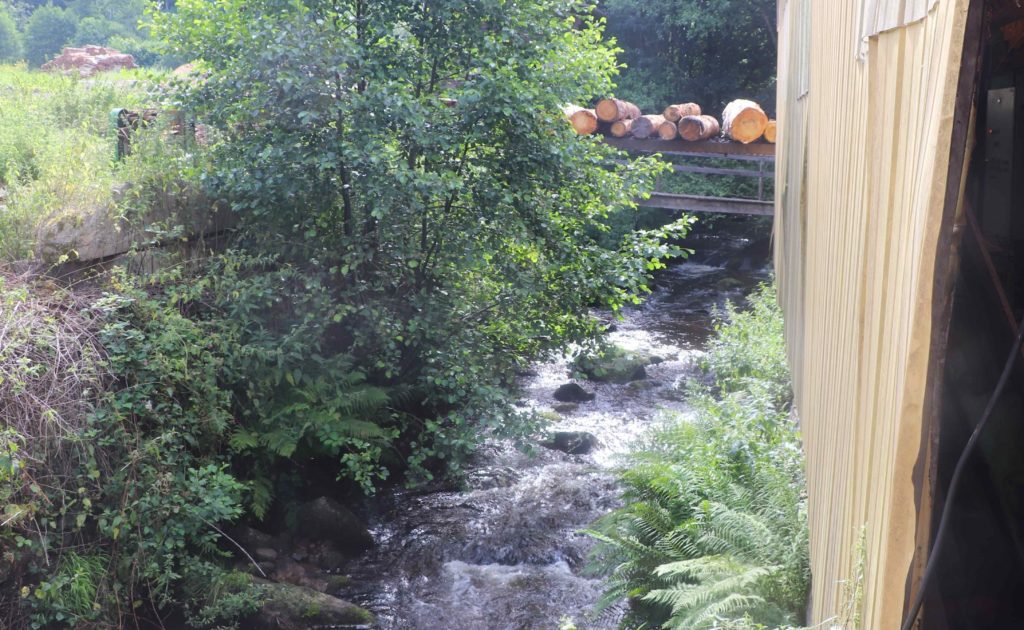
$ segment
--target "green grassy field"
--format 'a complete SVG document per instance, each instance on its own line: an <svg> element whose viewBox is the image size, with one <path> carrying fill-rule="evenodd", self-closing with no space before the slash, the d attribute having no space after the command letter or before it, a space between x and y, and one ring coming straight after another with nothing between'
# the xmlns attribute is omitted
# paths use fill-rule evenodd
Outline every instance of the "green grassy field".
<svg viewBox="0 0 1024 630"><path fill-rule="evenodd" d="M141 70L107 73L88 79L29 70L22 66L0 66L0 261L31 258L35 232L40 223L59 215L110 204L115 183L125 180L119 172L127 166L114 162L114 137L110 121L110 111L119 107L136 108L156 103L162 74Z"/></svg>

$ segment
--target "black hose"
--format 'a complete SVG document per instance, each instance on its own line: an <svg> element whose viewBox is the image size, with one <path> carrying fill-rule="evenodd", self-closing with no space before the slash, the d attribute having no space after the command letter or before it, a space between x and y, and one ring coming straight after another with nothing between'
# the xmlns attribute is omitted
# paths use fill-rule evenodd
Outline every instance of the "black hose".
<svg viewBox="0 0 1024 630"><path fill-rule="evenodd" d="M1019 324L1017 337L1011 349L998 383L989 400L981 419L973 431L958 460L951 480L933 546L916 595L913 603L902 626L902 630L910 630L919 614L928 586L936 567L936 560L941 550L944 541L948 523L964 468L993 412L996 404L1008 382L1024 339L1024 317Z"/></svg>

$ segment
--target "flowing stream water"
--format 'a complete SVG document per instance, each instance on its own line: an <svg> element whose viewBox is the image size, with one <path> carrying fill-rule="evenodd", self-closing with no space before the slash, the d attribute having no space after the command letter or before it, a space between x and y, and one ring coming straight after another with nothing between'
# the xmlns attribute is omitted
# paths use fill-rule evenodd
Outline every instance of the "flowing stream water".
<svg viewBox="0 0 1024 630"><path fill-rule="evenodd" d="M614 628L622 611L613 608L598 616L592 611L602 591L602 581L585 576L582 571L592 540L578 531L619 504L613 469L618 459L645 430L669 413L688 413L681 385L696 374L696 362L712 329L712 312L727 300L739 301L759 282L769 278L765 226L756 224L762 234L750 234L749 221L744 235L719 231L693 242L698 254L657 274L654 294L641 306L629 309L610 337L618 346L653 353L667 360L647 367L648 379L624 385L579 381L596 399L560 415L550 430L586 431L597 437L600 445L587 455L571 455L538 447L532 457L503 444L488 444L469 464L463 489L427 492L397 490L381 499L370 525L378 545L349 568L353 587L344 595L378 615L378 628L390 630L556 630L563 618L572 618L580 630ZM558 386L569 381L567 359L538 364L521 380L521 405L550 412L556 403L551 395Z"/></svg>

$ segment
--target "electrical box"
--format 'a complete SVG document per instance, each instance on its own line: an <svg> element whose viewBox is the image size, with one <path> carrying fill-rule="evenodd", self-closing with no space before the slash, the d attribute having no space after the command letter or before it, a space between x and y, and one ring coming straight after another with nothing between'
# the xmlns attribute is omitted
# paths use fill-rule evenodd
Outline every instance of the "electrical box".
<svg viewBox="0 0 1024 630"><path fill-rule="evenodd" d="M983 231L986 235L995 239L1006 239L1011 237L1014 183L1013 171L1014 163L1014 147L1015 87L988 90L984 152L984 174L983 200L980 219Z"/></svg>

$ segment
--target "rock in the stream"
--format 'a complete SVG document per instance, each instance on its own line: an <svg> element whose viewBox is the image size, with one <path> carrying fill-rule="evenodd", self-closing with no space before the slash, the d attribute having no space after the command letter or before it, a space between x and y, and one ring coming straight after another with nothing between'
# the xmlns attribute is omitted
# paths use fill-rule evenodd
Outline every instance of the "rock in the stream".
<svg viewBox="0 0 1024 630"><path fill-rule="evenodd" d="M279 554L275 549L268 547L260 547L253 552L253 556L259 561L272 562L276 560Z"/></svg>
<svg viewBox="0 0 1024 630"><path fill-rule="evenodd" d="M319 626L367 626L375 623L375 618L369 611L347 601L300 586L278 583L255 579L256 583L263 587L265 602L260 611L256 613L247 626L257 630L304 630Z"/></svg>
<svg viewBox="0 0 1024 630"><path fill-rule="evenodd" d="M374 540L362 521L349 510L333 499L326 497L321 497L300 506L297 513L296 536L313 540L328 540L343 550L353 552L362 552L374 545Z"/></svg>
<svg viewBox="0 0 1024 630"><path fill-rule="evenodd" d="M274 537L252 527L245 525L239 525L230 531L232 538L240 545L250 552L259 548L273 548L274 544Z"/></svg>
<svg viewBox="0 0 1024 630"><path fill-rule="evenodd" d="M547 448L564 452L571 455L581 455L588 454L599 445L597 438L593 434L583 431L559 431L552 434L549 439L540 444Z"/></svg>
<svg viewBox="0 0 1024 630"><path fill-rule="evenodd" d="M579 405L578 403L561 403L553 406L553 410L558 413L562 414L575 412L578 409Z"/></svg>
<svg viewBox="0 0 1024 630"><path fill-rule="evenodd" d="M594 393L588 392L579 385L575 383L567 383L558 387L554 393L554 398L561 402L572 403L576 403L593 401L596 396Z"/></svg>
<svg viewBox="0 0 1024 630"><path fill-rule="evenodd" d="M643 379L647 377L645 366L663 362L661 357L638 351L630 351L617 347L612 347L599 356L591 356L579 357L574 363L574 367L590 380L598 382L608 382L618 384L623 384Z"/></svg>

